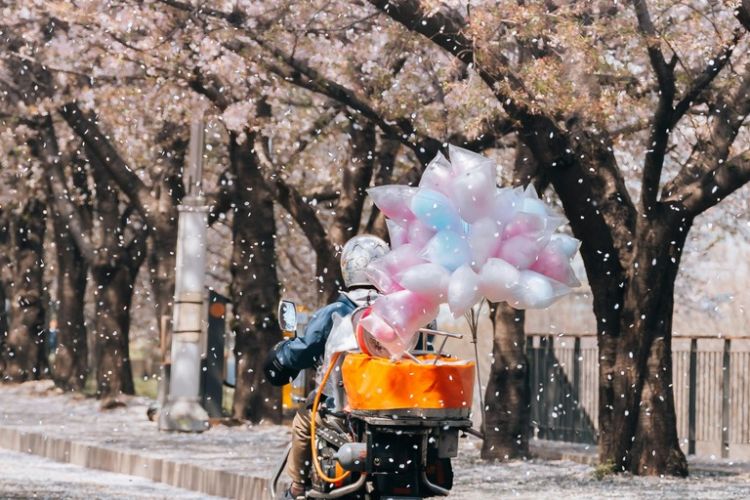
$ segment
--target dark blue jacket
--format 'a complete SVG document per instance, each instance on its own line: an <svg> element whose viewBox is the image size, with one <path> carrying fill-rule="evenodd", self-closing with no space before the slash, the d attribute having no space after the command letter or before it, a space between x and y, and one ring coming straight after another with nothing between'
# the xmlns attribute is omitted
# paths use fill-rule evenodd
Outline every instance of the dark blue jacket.
<svg viewBox="0 0 750 500"><path fill-rule="evenodd" d="M301 370L313 367L322 360L325 350L325 345L333 325L333 315L337 314L342 317L346 316L356 309L356 304L344 294L340 294L336 301L321 308L313 314L304 331L304 336L291 339L285 342L277 353L277 358L284 367L296 370Z"/></svg>

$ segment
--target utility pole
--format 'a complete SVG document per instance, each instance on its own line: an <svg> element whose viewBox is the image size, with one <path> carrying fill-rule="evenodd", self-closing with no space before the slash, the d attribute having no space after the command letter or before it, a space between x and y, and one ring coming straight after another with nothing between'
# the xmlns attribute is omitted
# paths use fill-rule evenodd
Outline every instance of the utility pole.
<svg viewBox="0 0 750 500"><path fill-rule="evenodd" d="M171 343L171 368L167 403L159 413L159 429L169 431L202 432L208 428L208 415L200 404L201 336L203 330L204 292L206 257L207 216L209 210L202 193L202 175L204 140L204 123L201 117L191 123L191 131L186 184L187 193L179 207L175 286Z"/></svg>

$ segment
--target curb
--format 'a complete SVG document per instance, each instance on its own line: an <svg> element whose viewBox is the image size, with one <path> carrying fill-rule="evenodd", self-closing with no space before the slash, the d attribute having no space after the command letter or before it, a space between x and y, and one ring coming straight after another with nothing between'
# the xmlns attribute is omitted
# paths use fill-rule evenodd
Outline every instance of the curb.
<svg viewBox="0 0 750 500"><path fill-rule="evenodd" d="M596 452L592 451L569 449L563 449L559 446L551 446L540 443L532 443L528 444L532 457L544 460L562 460L569 461L585 465L596 466L598 463L598 458Z"/></svg>
<svg viewBox="0 0 750 500"><path fill-rule="evenodd" d="M43 457L59 462L68 463L92 469L141 477L180 488L219 497L248 500L264 500L269 498L269 479L207 468L160 458L144 456L139 454L53 437L40 433L20 431L10 427L0 427L0 447L13 451L31 454Z"/></svg>

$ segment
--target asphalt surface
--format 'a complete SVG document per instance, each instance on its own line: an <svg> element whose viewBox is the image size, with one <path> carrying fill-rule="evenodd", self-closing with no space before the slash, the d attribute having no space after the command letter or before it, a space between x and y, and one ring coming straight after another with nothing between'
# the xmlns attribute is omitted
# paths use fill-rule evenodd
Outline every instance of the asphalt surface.
<svg viewBox="0 0 750 500"><path fill-rule="evenodd" d="M5 499L119 499L198 499L212 498L200 494L158 483L142 478L88 469L74 465L55 462L37 456L0 449L0 498Z"/></svg>

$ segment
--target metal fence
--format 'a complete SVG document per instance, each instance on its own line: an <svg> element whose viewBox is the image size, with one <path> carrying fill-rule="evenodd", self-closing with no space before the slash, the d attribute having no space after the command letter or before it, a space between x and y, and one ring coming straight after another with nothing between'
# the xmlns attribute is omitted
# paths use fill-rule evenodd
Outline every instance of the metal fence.
<svg viewBox="0 0 750 500"><path fill-rule="evenodd" d="M691 336L673 338L673 385L678 432L683 450L690 454L750 459L750 338L721 338L705 336ZM527 355L530 363L531 413L533 433L541 439L595 444L598 430L598 352L595 334L567 334L561 335L527 334Z"/></svg>

